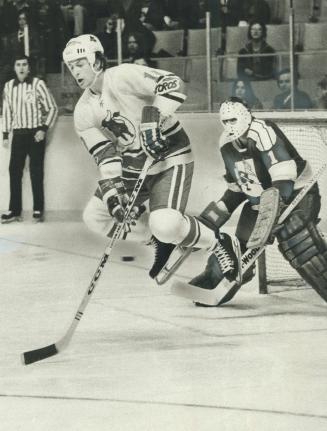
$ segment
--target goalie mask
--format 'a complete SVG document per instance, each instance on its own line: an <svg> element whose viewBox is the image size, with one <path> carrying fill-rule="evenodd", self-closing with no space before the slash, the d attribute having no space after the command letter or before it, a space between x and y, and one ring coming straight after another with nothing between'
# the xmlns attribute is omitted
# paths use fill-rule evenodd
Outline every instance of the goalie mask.
<svg viewBox="0 0 327 431"><path fill-rule="evenodd" d="M102 45L97 37L93 35L89 34L85 34L71 39L67 44L63 52L63 60L69 69L69 63L81 59L86 58L96 76L101 72L95 70L96 53L104 54L104 50Z"/></svg>
<svg viewBox="0 0 327 431"><path fill-rule="evenodd" d="M249 128L252 121L252 117L250 112L244 104L239 101L228 100L222 103L220 109L220 120L222 124L224 129L233 140L240 138Z"/></svg>

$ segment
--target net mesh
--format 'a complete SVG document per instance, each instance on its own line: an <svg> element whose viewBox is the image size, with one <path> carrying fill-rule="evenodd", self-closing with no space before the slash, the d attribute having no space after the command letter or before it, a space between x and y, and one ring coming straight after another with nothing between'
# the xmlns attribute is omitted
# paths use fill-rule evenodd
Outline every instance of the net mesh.
<svg viewBox="0 0 327 431"><path fill-rule="evenodd" d="M327 129L323 124L315 119L305 119L300 122L295 120L292 124L289 118L286 124L281 120L276 122L303 158L309 160L314 174L321 165L327 161ZM277 247L276 242L273 245L266 248L266 258L265 262L266 282L268 286L284 285L293 286L302 286L305 284L298 274L281 255ZM320 189L322 207L320 213L321 222L318 227L321 232L327 232L327 196L325 192L327 185L327 170L321 176L318 182Z"/></svg>

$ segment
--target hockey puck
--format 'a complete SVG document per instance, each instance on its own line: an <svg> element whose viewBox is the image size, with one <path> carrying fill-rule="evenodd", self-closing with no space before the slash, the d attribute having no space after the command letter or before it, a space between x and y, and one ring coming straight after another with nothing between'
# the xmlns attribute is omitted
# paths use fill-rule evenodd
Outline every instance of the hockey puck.
<svg viewBox="0 0 327 431"><path fill-rule="evenodd" d="M131 261L134 261L135 259L135 257L133 256L123 256L122 255L121 260L125 262Z"/></svg>

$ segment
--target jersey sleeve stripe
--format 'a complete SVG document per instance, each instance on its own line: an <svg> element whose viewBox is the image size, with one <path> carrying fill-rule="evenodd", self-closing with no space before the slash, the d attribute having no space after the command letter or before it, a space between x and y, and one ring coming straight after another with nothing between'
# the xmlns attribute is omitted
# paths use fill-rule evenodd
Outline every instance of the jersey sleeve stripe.
<svg viewBox="0 0 327 431"><path fill-rule="evenodd" d="M103 141L98 143L89 149L89 152L92 156L93 155L98 151L107 145L113 143L109 140L105 141Z"/></svg>
<svg viewBox="0 0 327 431"><path fill-rule="evenodd" d="M178 97L174 95L173 96L170 92L170 94L160 94L160 97L164 97L168 99L173 100L177 102L182 103L186 100L186 96L182 97ZM180 94L179 92L180 96L183 96Z"/></svg>
<svg viewBox="0 0 327 431"><path fill-rule="evenodd" d="M118 157L110 159L105 159L99 163L99 166L102 166L110 163L121 162L122 158L121 157Z"/></svg>
<svg viewBox="0 0 327 431"><path fill-rule="evenodd" d="M167 135L172 133L170 132L172 132L180 126L180 122L178 120L174 125L167 129L162 131L162 135Z"/></svg>

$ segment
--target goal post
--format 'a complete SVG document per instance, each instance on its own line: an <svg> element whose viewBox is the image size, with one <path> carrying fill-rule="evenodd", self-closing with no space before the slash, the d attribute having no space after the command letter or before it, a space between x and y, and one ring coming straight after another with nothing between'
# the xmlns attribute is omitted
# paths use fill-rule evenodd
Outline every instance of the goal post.
<svg viewBox="0 0 327 431"><path fill-rule="evenodd" d="M321 165L327 161L327 112L319 111L283 112L275 112L255 113L255 117L273 120L278 125L303 158L309 161L311 165L313 173L317 171ZM257 264L259 287L259 293L267 293L278 290L284 290L307 286L298 274L283 257L279 251L276 242L272 245L269 245L259 259ZM318 226L319 230L323 232L327 232L327 172L324 172L318 181L320 190L321 200L320 222Z"/></svg>

